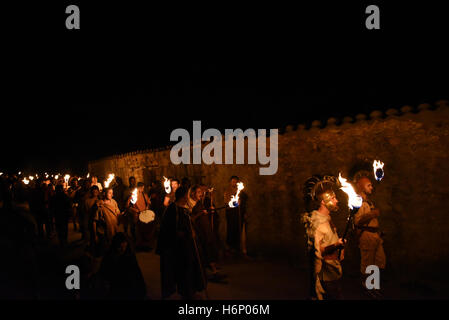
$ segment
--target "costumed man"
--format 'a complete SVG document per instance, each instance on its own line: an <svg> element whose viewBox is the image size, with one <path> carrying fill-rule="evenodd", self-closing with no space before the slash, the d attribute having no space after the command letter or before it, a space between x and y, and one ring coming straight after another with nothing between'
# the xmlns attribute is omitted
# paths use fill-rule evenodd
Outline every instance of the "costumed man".
<svg viewBox="0 0 449 320"><path fill-rule="evenodd" d="M362 205L354 216L354 221L359 239L359 245L361 257L361 268L362 286L366 289L365 283L367 275L366 273L366 268L370 265L375 265L381 270L385 270L386 258L383 246L383 242L379 230L379 223L378 218L380 214L379 209L375 208L374 204L368 197L373 191L373 185L369 177L370 173L366 171L360 171L355 175L354 180L356 187L356 191L363 199ZM367 290L367 293L374 298L381 298L382 296L380 289L374 289L372 290Z"/></svg>
<svg viewBox="0 0 449 320"><path fill-rule="evenodd" d="M143 211L149 210L151 203L150 199L146 193L144 192L145 184L140 181L137 185L137 199L136 203L132 204L131 201L132 195L128 200L127 205L129 216L129 223L134 226L135 234L133 234L133 238L135 235L135 242L136 248L145 251L152 251L152 246L153 238L155 230L155 220L147 223L142 222L139 218L139 216Z"/></svg>
<svg viewBox="0 0 449 320"><path fill-rule="evenodd" d="M194 232L197 234L200 246L200 253L205 267L210 268L212 275L207 279L213 282L219 282L225 278L226 276L219 274L217 270L218 250L212 228L210 217L211 212L204 205L203 200L205 195L203 188L199 185L191 186L187 207L190 213L192 222L193 222Z"/></svg>
<svg viewBox="0 0 449 320"><path fill-rule="evenodd" d="M162 299L166 299L177 291L184 299L194 299L199 298L199 292L206 289L206 281L199 255L196 236L192 228L192 224L188 210L186 207L188 199L188 189L181 187L176 190L175 195L176 199L175 203L170 204L163 217L156 252L160 257L161 283Z"/></svg>
<svg viewBox="0 0 449 320"><path fill-rule="evenodd" d="M179 180L177 179L170 179L171 194L166 194L164 198L164 207L166 207L167 208L170 204L175 202L175 193L178 188L179 188L180 184Z"/></svg>
<svg viewBox="0 0 449 320"><path fill-rule="evenodd" d="M342 270L341 261L344 257L343 240L338 237L337 231L333 223L330 214L338 210L338 201L332 188L333 180L326 178L312 177L306 183L306 199L310 201L312 212L303 214L302 218L305 226L307 239L308 249L311 265L311 298L321 300L336 300L342 298L341 292L340 281L342 274Z"/></svg>
<svg viewBox="0 0 449 320"><path fill-rule="evenodd" d="M244 192L240 192L238 206L232 208L227 206L226 211L226 222L227 235L226 242L231 254L241 254L244 258L248 258L246 244L246 228L247 220L246 203L247 197ZM238 189L237 185L240 180L238 176L231 176L228 189L224 192L224 203L229 203L232 197L236 195Z"/></svg>
<svg viewBox="0 0 449 320"><path fill-rule="evenodd" d="M204 196L202 199L203 206L209 211L209 218L212 231L215 244L217 251L219 257L222 250L222 243L220 237L219 231L220 225L220 218L218 213L215 209L214 192L214 188L208 188L205 184L201 184L201 188L203 191Z"/></svg>

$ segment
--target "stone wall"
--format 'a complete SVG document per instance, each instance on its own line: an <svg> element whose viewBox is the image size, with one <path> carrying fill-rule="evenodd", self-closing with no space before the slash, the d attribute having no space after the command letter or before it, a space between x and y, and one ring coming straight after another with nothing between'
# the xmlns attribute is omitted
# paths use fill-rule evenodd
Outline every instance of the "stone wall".
<svg viewBox="0 0 449 320"><path fill-rule="evenodd" d="M404 275L403 271L407 270L406 276L409 280L425 278L432 282L431 272L442 271L449 260L449 211L446 203L449 198L449 109L447 101L439 101L433 106L424 104L414 108L405 105L399 110L391 109L386 112L374 111L369 116L360 114L354 119L346 117L340 121L331 117L324 126L319 120L307 125L283 128L279 137L279 168L277 174L272 176L259 176L259 165L171 165L168 149L149 150L115 156L91 162L88 171L104 177L112 171L126 181L130 174L147 183L154 179L162 180L162 176L188 177L194 182L204 182L215 187L218 195L222 195L231 175L238 175L244 181L249 198L248 209L249 213L248 240L249 251L267 256L283 256L299 263L304 263L304 229L300 222L300 214L305 211L302 188L306 179L314 174L330 174L347 176L356 163L378 159L385 163L385 177L381 183L375 183L374 201L381 211L381 225L385 233L384 239L389 268L399 276ZM357 270L357 250L353 242L347 262L349 270ZM343 230L347 212L343 207L334 217L338 229ZM225 217L222 211L222 235L225 231ZM435 278L441 279L441 274L436 274Z"/></svg>

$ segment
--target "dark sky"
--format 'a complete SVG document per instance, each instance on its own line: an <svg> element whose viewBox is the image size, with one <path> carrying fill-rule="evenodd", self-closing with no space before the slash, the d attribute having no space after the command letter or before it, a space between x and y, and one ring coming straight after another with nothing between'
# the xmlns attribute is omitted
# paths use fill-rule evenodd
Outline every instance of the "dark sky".
<svg viewBox="0 0 449 320"><path fill-rule="evenodd" d="M96 4L78 3L81 11L81 31L65 30L65 6L72 3L34 4L8 8L2 72L2 112L0 133L3 141L0 170L65 170L84 171L88 160L112 154L168 145L170 132L179 127L191 130L193 120L202 120L203 128L276 128L295 123L304 123L333 116L340 117L375 110L449 99L447 34L449 30L444 10L426 3L410 5L406 2L381 6L381 30L367 31L364 25L366 4L324 3L298 7L265 6L244 8L236 4L223 3L218 7L179 7L171 2L167 7L143 6L124 2Z"/></svg>

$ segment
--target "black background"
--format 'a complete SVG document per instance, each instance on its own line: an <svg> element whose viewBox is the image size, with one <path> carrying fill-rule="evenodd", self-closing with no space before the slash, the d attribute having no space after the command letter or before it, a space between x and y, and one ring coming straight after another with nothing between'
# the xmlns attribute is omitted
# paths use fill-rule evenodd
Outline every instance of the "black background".
<svg viewBox="0 0 449 320"><path fill-rule="evenodd" d="M193 120L202 120L202 128L281 128L288 124L308 123L312 120L343 116L436 101L449 98L447 37L449 20L441 2L395 3L342 1L285 4L275 3L244 5L238 2L190 5L171 3L144 6L138 2L53 2L2 6L3 40L1 118L2 155L0 161L0 170L69 171L86 174L87 161L113 154L169 145L170 132L179 127L191 130ZM70 4L78 4L81 12L81 30L65 29L65 7ZM380 7L381 30L366 30L365 25L365 7L373 3Z"/></svg>

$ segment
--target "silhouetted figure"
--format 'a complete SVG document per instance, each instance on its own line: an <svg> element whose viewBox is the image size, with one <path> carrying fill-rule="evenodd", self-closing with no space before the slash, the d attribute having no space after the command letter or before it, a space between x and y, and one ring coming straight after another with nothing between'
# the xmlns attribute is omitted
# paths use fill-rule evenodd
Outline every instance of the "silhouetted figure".
<svg viewBox="0 0 449 320"><path fill-rule="evenodd" d="M100 268L99 275L104 282L106 287L106 298L124 300L124 299L129 300L144 299L146 296L146 285L140 268L137 261L136 256L127 237L124 233L119 232L113 238L109 250L104 257Z"/></svg>
<svg viewBox="0 0 449 320"><path fill-rule="evenodd" d="M171 204L167 209L164 215L161 227L156 253L160 255L161 287L162 299L166 299L177 291L184 299L194 299L197 293L205 289L206 287L205 279L199 259L194 237L192 230L189 213L185 206L187 203L187 189L180 187L176 192L176 202Z"/></svg>
<svg viewBox="0 0 449 320"><path fill-rule="evenodd" d="M55 189L55 194L52 198L50 202L50 210L55 218L55 225L58 238L61 247L65 247L68 242L68 225L72 210L71 202L69 197L64 191L63 185L58 184Z"/></svg>

